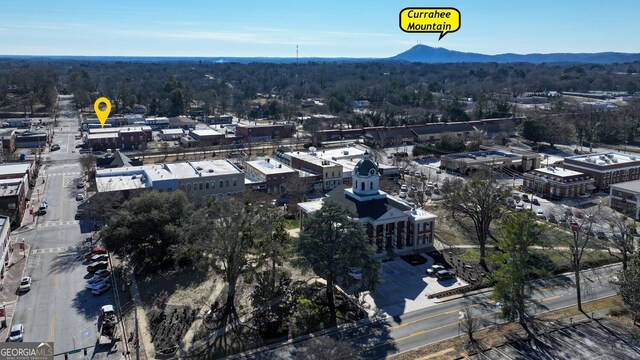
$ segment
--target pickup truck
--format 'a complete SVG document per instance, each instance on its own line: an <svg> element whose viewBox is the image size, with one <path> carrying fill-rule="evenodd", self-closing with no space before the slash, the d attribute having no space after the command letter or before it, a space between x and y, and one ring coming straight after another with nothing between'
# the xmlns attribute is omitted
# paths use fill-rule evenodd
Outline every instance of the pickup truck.
<svg viewBox="0 0 640 360"><path fill-rule="evenodd" d="M105 305L101 307L100 328L98 341L99 345L108 344L113 344L116 340L118 319L113 305Z"/></svg>

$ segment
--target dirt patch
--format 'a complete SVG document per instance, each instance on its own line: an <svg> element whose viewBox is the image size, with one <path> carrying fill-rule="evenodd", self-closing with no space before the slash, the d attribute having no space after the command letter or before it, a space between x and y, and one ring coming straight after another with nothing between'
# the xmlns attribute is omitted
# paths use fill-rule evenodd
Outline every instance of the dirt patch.
<svg viewBox="0 0 640 360"><path fill-rule="evenodd" d="M177 350L177 346L181 341L187 331L195 319L197 314L196 310L186 306L174 306L168 305L164 311L157 309L152 310L148 313L150 325L150 332L151 338L157 353L165 355L171 354Z"/></svg>
<svg viewBox="0 0 640 360"><path fill-rule="evenodd" d="M166 292L168 295L167 303L173 305L188 305L194 308L198 307L207 306L206 301L210 295L212 289L216 278L215 274L196 269L189 269L185 270L168 272L161 274L146 274L136 275L137 282L139 287L143 304L146 308L150 308L155 298L160 294Z"/></svg>

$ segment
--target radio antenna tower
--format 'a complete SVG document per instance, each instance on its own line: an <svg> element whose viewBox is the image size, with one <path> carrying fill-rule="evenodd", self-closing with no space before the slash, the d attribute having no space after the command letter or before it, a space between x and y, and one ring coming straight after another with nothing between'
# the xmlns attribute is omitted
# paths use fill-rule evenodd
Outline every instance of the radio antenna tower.
<svg viewBox="0 0 640 360"><path fill-rule="evenodd" d="M296 45L296 63L298 63L299 53L298 49L298 45Z"/></svg>

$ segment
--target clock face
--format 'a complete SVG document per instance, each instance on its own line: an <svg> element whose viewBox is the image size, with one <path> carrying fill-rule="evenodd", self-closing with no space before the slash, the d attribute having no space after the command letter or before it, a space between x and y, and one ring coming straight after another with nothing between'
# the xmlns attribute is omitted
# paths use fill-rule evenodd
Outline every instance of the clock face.
<svg viewBox="0 0 640 360"><path fill-rule="evenodd" d="M369 173L370 175L374 175L375 173L375 169L370 169Z"/></svg>

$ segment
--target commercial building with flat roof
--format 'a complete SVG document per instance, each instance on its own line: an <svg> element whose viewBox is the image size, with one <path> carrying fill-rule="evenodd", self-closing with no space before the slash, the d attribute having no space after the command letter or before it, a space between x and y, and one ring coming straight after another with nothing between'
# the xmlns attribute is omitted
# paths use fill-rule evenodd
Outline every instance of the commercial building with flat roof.
<svg viewBox="0 0 640 360"><path fill-rule="evenodd" d="M319 175L321 179L321 184L314 185L314 188L324 190L331 190L342 184L342 175L343 169L341 165L334 161L323 159L317 156L317 152L312 151L308 153L304 152L293 152L288 154L290 159L290 166L295 169L304 170Z"/></svg>
<svg viewBox="0 0 640 360"><path fill-rule="evenodd" d="M227 160L205 160L203 161L194 161L166 164L158 164L98 170L96 172L96 183L98 192L123 191L149 189L169 192L179 190L184 190L190 200L197 205L203 204L207 197L218 195L237 193L244 191L244 175L239 168Z"/></svg>
<svg viewBox="0 0 640 360"><path fill-rule="evenodd" d="M29 187L28 182L28 178L25 173L21 178L13 178L0 180L0 214L9 217L11 221L18 224L20 224L25 213L27 203L26 200L26 195Z"/></svg>
<svg viewBox="0 0 640 360"><path fill-rule="evenodd" d="M609 198L609 205L611 208L637 220L640 220L640 180L636 180L634 181L630 181L610 185Z"/></svg>
<svg viewBox="0 0 640 360"><path fill-rule="evenodd" d="M0 164L0 180L5 179L21 179L27 174L27 186L33 186L35 176L34 172L35 166L35 162L22 162L20 163L12 163Z"/></svg>
<svg viewBox="0 0 640 360"><path fill-rule="evenodd" d="M264 159L244 162L246 174L254 175L259 180L264 181L266 192L270 194L281 194L286 192L286 186L290 179L298 176L298 172L294 169L288 166L278 162L273 159L268 158Z"/></svg>
<svg viewBox="0 0 640 360"><path fill-rule="evenodd" d="M503 147L493 147L485 150L472 152L449 154L441 156L441 167L451 171L458 172L463 175L469 175L473 172L485 167L504 167L524 172L540 167L541 161L541 156L535 152L525 151L519 151L514 149Z"/></svg>
<svg viewBox="0 0 640 360"><path fill-rule="evenodd" d="M535 169L524 175L523 183L523 187L529 191L539 194L539 196L554 199L558 199L574 197L584 194L590 194L595 188L593 178L580 172L554 167Z"/></svg>
<svg viewBox="0 0 640 360"><path fill-rule="evenodd" d="M625 154L614 152L604 152L600 153L572 156L564 159L564 168L576 171L586 174L594 179L596 188L602 190L609 189L610 185L640 179L640 156Z"/></svg>

